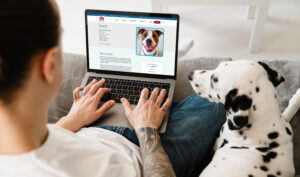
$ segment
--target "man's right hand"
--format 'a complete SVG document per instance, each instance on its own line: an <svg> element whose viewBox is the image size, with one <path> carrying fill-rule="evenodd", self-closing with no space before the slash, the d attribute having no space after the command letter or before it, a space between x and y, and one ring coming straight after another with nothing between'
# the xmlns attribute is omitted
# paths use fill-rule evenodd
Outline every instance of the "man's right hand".
<svg viewBox="0 0 300 177"><path fill-rule="evenodd" d="M121 101L125 110L125 114L130 123L135 130L142 128L148 127L152 128L157 129L159 128L162 122L164 116L172 101L168 98L164 104L162 106L162 103L166 94L166 90L165 89L159 90L159 88L155 88L151 94L150 98L148 100L149 90L145 88L144 90L143 88L138 104L134 110L132 110L132 108L128 100L124 98L121 99Z"/></svg>

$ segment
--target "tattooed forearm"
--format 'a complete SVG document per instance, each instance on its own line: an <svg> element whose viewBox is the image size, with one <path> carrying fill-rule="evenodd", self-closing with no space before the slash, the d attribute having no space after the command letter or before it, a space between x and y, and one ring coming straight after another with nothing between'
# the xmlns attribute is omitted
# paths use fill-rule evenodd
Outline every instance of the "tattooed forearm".
<svg viewBox="0 0 300 177"><path fill-rule="evenodd" d="M157 130L157 129L156 129L148 127L144 128L141 128L136 131L140 144L144 165L143 163L144 169L144 176L149 177L160 177L164 176L169 177L174 177L176 176L173 169L172 165L162 145L159 134Z"/></svg>

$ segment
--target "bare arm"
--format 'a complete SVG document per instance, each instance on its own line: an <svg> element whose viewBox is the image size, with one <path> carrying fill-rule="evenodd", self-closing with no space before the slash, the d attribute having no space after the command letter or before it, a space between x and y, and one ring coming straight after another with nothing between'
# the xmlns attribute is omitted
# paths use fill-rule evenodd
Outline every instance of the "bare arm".
<svg viewBox="0 0 300 177"><path fill-rule="evenodd" d="M126 116L131 124L134 128L138 137L142 154L144 164L143 165L143 169L145 177L159 177L164 176L171 177L176 176L171 163L162 145L158 131L163 119L164 114L171 103L170 99L167 100L162 107L161 105L167 90L162 90L159 95L159 89L155 88L148 100L148 90L146 89L143 90L138 104L134 111L132 110L130 104L127 99L122 99L121 101L125 109Z"/></svg>

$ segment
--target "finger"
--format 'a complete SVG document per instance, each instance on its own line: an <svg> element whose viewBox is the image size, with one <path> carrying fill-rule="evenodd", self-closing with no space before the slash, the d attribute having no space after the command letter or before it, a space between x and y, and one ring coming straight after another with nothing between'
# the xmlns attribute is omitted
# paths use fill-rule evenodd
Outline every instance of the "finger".
<svg viewBox="0 0 300 177"><path fill-rule="evenodd" d="M164 89L163 88L160 92L159 96L157 98L156 102L157 106L159 106L160 107L166 95L166 90Z"/></svg>
<svg viewBox="0 0 300 177"><path fill-rule="evenodd" d="M100 88L104 85L105 81L105 79L103 78L95 84L91 86L91 89L89 91L89 95L93 96L99 89Z"/></svg>
<svg viewBox="0 0 300 177"><path fill-rule="evenodd" d="M98 82L97 81L96 79L92 79L94 80L88 84L85 88L83 94L84 95L86 95L89 91L92 85L93 85Z"/></svg>
<svg viewBox="0 0 300 177"><path fill-rule="evenodd" d="M171 100L172 99L168 98L161 108L162 111L165 115L166 112L169 108L171 104Z"/></svg>
<svg viewBox="0 0 300 177"><path fill-rule="evenodd" d="M77 99L80 98L80 91L81 91L85 88L83 87L77 87L73 92L73 97L75 101Z"/></svg>
<svg viewBox="0 0 300 177"><path fill-rule="evenodd" d="M157 97L159 93L159 88L155 88L152 92L149 100L153 102L156 102Z"/></svg>
<svg viewBox="0 0 300 177"><path fill-rule="evenodd" d="M140 98L138 104L146 102L148 97L149 91L147 88L144 88L141 93Z"/></svg>
<svg viewBox="0 0 300 177"><path fill-rule="evenodd" d="M107 88L102 88L98 89L98 90L95 95L96 98L94 99L98 102L100 102L100 101L104 95L106 93L112 92L111 91L111 89Z"/></svg>
<svg viewBox="0 0 300 177"><path fill-rule="evenodd" d="M124 108L126 117L128 118L132 111L132 108L130 102L125 98L123 98L122 97L121 102Z"/></svg>
<svg viewBox="0 0 300 177"><path fill-rule="evenodd" d="M102 116L102 115L114 106L116 102L114 100L110 100L106 102L95 112L96 118L98 118Z"/></svg>

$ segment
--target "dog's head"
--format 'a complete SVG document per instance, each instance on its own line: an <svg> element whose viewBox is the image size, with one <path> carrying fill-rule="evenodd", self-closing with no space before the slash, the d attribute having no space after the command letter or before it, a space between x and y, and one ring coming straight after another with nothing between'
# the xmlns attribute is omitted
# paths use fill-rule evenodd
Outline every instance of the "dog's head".
<svg viewBox="0 0 300 177"><path fill-rule="evenodd" d="M237 61L227 61L221 62L215 70L198 70L192 71L189 75L189 79L194 90L197 94L214 102L222 102L225 106L229 128L233 130L239 130L249 123L248 119L250 108L256 109L253 103L255 98L261 97L260 93L263 94L262 89L271 91L275 87L285 80L279 73L272 69L265 63L245 60L239 60Z"/></svg>
<svg viewBox="0 0 300 177"><path fill-rule="evenodd" d="M138 30L138 35L142 35L141 36L143 47L146 51L146 52L150 52L154 51L157 46L159 42L159 38L163 33L162 31L158 30L141 29Z"/></svg>

